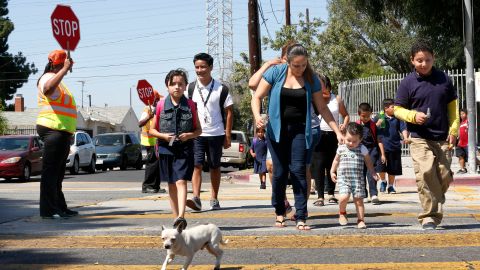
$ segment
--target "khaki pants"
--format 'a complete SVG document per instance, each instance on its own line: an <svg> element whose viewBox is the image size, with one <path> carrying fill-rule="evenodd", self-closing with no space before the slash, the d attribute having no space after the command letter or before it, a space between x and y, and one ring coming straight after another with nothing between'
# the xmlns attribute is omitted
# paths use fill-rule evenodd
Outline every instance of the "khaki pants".
<svg viewBox="0 0 480 270"><path fill-rule="evenodd" d="M450 184L453 180L452 174L450 169L451 163L451 152L448 148L448 142L444 141L432 141L419 138L412 138L412 142L410 148L413 161L417 187L421 204L424 212L418 216L418 220L422 225L428 222L433 222L437 225L441 223L443 216L442 206L445 201L445 196Z"/></svg>

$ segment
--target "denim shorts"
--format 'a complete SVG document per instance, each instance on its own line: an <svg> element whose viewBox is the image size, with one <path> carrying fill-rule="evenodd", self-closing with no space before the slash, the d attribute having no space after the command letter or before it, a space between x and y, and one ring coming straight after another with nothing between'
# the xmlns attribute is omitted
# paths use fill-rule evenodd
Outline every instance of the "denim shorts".
<svg viewBox="0 0 480 270"><path fill-rule="evenodd" d="M195 166L204 165L205 161L205 155L207 156L207 160L209 168L214 169L219 168L221 164L220 162L222 154L225 135L219 136L201 136L194 139L194 162Z"/></svg>

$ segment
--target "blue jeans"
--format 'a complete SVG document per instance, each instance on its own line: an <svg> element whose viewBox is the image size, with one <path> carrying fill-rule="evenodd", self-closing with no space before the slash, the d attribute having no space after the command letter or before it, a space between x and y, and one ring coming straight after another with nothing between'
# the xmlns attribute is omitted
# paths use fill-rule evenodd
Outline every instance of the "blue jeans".
<svg viewBox="0 0 480 270"><path fill-rule="evenodd" d="M305 221L308 215L307 208L307 198L306 166L305 163L306 157L305 124L283 124L281 129L280 142L278 143L273 140L267 140L267 145L271 154L273 166L272 191L272 205L275 209L276 216L285 215L286 211L284 201L287 182L289 173L292 183L295 201L296 216L297 220Z"/></svg>
<svg viewBox="0 0 480 270"><path fill-rule="evenodd" d="M370 193L370 197L374 196L378 196L377 181L372 177L371 172L368 172L366 165L364 165L363 178L364 182L365 180L365 176L368 182L368 191L366 187L366 191L367 198ZM377 162L379 162L380 156L379 151L377 147L373 147L375 148L368 149L370 158L375 169Z"/></svg>

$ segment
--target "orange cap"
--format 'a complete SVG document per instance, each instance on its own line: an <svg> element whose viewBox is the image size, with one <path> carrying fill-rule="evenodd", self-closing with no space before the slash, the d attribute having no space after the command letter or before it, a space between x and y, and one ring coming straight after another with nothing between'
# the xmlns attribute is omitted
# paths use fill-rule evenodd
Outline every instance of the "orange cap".
<svg viewBox="0 0 480 270"><path fill-rule="evenodd" d="M48 56L49 61L52 62L53 65L56 65L63 64L67 56L66 52L63 50L55 50L51 52L50 53Z"/></svg>

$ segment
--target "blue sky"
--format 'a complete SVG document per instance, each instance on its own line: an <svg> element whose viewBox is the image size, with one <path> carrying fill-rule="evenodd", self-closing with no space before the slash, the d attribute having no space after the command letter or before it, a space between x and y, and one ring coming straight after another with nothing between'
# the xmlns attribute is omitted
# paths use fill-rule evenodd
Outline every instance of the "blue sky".
<svg viewBox="0 0 480 270"><path fill-rule="evenodd" d="M50 51L60 47L52 35L50 16L57 4L70 5L80 20L81 36L80 43L72 54L75 64L72 72L65 77L64 81L75 96L78 105L81 105L81 80L85 80L84 91L84 106L88 106L88 94L92 95L92 106L128 106L130 87L132 91L132 106L137 114L141 112L143 105L139 99L135 89L138 79L147 79L161 94L165 95L164 78L167 71L176 68L185 68L189 73L189 81L195 78L192 59L196 53L206 51L206 2L201 0L179 0L175 1L155 0L88 0L66 1L34 0L10 0L8 6L10 20L15 24L15 29L9 37L9 52L15 54L20 51L27 57L28 62L34 62L40 72L30 77L29 82L16 92L24 95L26 107L37 107L36 91L36 81L43 71ZM238 59L241 52L248 53L247 24L248 0L233 0L233 42L234 58ZM285 23L284 0L259 0L266 20L266 26L272 36ZM310 16L327 20L327 0L291 0L291 18L294 25L298 20L298 14L309 8ZM278 52L269 49L261 51L265 60L277 56ZM262 24L261 29L262 36L267 35L266 27Z"/></svg>

